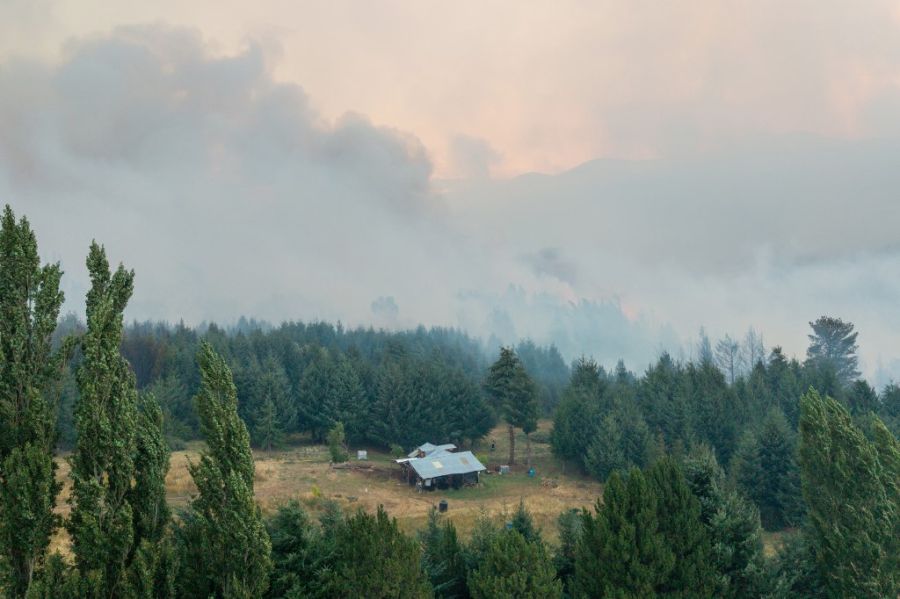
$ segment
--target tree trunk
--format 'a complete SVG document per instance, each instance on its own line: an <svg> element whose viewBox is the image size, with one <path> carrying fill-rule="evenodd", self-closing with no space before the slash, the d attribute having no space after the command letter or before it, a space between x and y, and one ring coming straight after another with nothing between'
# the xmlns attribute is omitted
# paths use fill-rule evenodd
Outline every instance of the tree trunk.
<svg viewBox="0 0 900 599"><path fill-rule="evenodd" d="M526 433L527 462L527 466L530 470L532 463L532 449L530 437L530 433Z"/></svg>
<svg viewBox="0 0 900 599"><path fill-rule="evenodd" d="M515 465L515 431L514 427L511 423L509 426L508 424L509 444L509 465L511 466Z"/></svg>

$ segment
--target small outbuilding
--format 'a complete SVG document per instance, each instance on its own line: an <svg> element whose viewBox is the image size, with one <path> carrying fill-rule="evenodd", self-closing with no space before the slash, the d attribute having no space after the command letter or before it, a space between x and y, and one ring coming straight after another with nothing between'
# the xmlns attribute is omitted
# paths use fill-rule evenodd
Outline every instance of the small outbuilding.
<svg viewBox="0 0 900 599"><path fill-rule="evenodd" d="M474 455L471 451L455 452L456 446L452 444L436 445L427 442L410 453L409 457L396 460L403 470L407 481L421 489L432 490L436 488L445 489L449 487L457 488L478 483L480 474L487 469Z"/></svg>

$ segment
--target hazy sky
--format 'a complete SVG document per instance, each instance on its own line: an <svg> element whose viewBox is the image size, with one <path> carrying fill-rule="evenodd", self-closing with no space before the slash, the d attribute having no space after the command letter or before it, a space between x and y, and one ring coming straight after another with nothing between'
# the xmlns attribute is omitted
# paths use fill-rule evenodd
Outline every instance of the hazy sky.
<svg viewBox="0 0 900 599"><path fill-rule="evenodd" d="M900 371L900 2L644 2L478 2L116 1L1 0L0 5L0 194L34 222L45 258L63 261L72 309L79 306L86 282L82 260L92 236L138 273L137 290L129 314L136 318L232 320L242 313L267 318L323 318L384 326L461 325L476 335L556 341L570 356L585 351L609 361L622 354L639 370L662 347L687 346L702 324L715 336L756 326L773 342L802 355L808 321L826 312L857 322L866 372Z"/></svg>

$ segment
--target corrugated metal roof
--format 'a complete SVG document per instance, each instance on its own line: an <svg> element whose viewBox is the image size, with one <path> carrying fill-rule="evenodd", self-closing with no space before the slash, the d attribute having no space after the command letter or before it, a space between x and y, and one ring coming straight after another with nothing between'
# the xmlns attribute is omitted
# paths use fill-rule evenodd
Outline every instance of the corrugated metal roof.
<svg viewBox="0 0 900 599"><path fill-rule="evenodd" d="M413 468L419 477L423 479L429 479L444 476L459 474L465 474L487 470L470 450L465 452L451 453L447 452L409 460L408 465Z"/></svg>
<svg viewBox="0 0 900 599"><path fill-rule="evenodd" d="M456 445L452 444L435 445L431 443L425 443L412 451L408 455L409 458L416 458L421 450L427 456L428 456L443 452L448 452L456 449Z"/></svg>
<svg viewBox="0 0 900 599"><path fill-rule="evenodd" d="M436 446L430 443L431 442L427 442L422 445L411 451L408 455L409 458L414 458L418 455L419 451L423 451L427 454L435 449Z"/></svg>

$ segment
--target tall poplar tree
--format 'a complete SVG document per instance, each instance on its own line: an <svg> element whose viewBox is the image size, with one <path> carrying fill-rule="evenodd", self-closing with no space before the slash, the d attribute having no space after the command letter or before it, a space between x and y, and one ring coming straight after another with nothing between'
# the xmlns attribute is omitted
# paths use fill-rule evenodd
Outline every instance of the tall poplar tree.
<svg viewBox="0 0 900 599"><path fill-rule="evenodd" d="M897 500L897 480L900 449L890 433L876 421L876 444L871 443L853 423L847 410L834 399L821 396L812 388L801 400L800 434L800 459L803 494L808 507L808 535L818 569L829 596L878 597L896 597L900 591L900 574L897 533L900 510Z"/></svg>
<svg viewBox="0 0 900 599"><path fill-rule="evenodd" d="M507 423L509 438L509 465L515 465L515 428L534 430L539 409L535 385L511 347L502 347L497 361L491 366L484 384L487 392L498 415Z"/></svg>
<svg viewBox="0 0 900 599"><path fill-rule="evenodd" d="M63 296L59 288L61 272L58 264L40 266L36 238L26 218L17 222L10 206L5 207L0 232L0 587L9 597L22 597L27 592L44 560L50 538L59 521L53 512L60 486L55 480L55 465L52 458L56 439L55 424L55 407L48 399L48 386L58 375L66 351L51 352L51 336L55 328Z"/></svg>
<svg viewBox="0 0 900 599"><path fill-rule="evenodd" d="M270 541L253 494L254 465L248 432L237 411L237 397L231 371L223 358L216 354L210 345L204 341L198 355L201 374L201 389L195 400L203 435L208 446L197 463L188 467L200 494L193 500L178 532L180 560L179 588L181 596L201 599L235 597L261 597L267 589L271 570Z"/></svg>
<svg viewBox="0 0 900 599"><path fill-rule="evenodd" d="M168 452L161 433L161 413L153 398L148 396L139 408L134 374L120 351L123 327L123 311L133 291L134 273L121 266L112 273L103 247L93 243L86 261L92 284L86 298L87 329L81 345L83 360L77 374L80 395L75 406L76 446L70 459L72 483L71 514L66 524L84 591L90 597L124 597L154 586L158 573L160 543L168 518L164 500L164 481L168 463Z"/></svg>
<svg viewBox="0 0 900 599"><path fill-rule="evenodd" d="M139 398L136 425L134 470L134 482L128 499L134 510L134 562L131 568L131 585L136 594L141 597L150 596L159 599L174 596L174 559L170 524L171 516L166 499L165 479L169 468L170 451L163 434L163 416L161 408L153 395L147 393Z"/></svg>

